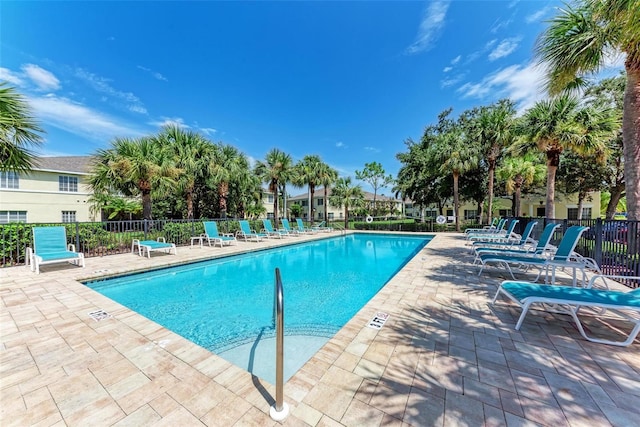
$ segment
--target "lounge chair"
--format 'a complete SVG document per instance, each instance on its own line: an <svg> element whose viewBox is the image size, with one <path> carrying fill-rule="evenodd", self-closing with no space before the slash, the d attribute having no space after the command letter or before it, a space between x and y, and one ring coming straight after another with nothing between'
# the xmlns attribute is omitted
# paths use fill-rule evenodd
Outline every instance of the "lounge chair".
<svg viewBox="0 0 640 427"><path fill-rule="evenodd" d="M555 280L555 269L559 267L562 268L572 268L574 273L574 283L576 279L576 272L579 268L583 273L583 281L586 273L586 268L593 264L584 261L588 259L575 255L573 251L580 237L589 227L577 226L571 226L566 231L554 255L550 258L546 258L542 256L531 256L507 253L503 254L499 253L491 253L481 254L479 258L481 262L480 275L487 264L496 264L505 266L514 280L516 280L510 265L515 265L529 267L531 266L539 268L539 273L535 280L536 282L544 270L546 271L548 279L548 272L551 267L553 274L553 280Z"/></svg>
<svg viewBox="0 0 640 427"><path fill-rule="evenodd" d="M288 219L282 217L281 221L283 228L289 235L298 236L301 234L297 230L292 228L290 224Z"/></svg>
<svg viewBox="0 0 640 427"><path fill-rule="evenodd" d="M216 221L203 221L205 231L202 235L203 238L206 239L210 247L212 240L214 245L219 244L221 248L225 245L230 245L234 242L238 242L236 238L233 234L219 234Z"/></svg>
<svg viewBox="0 0 640 427"><path fill-rule="evenodd" d="M530 236L538 221L530 221L526 226L521 236L519 236L519 240L503 241L476 241L472 243L472 245L474 252L479 248L486 248L490 249L493 248L512 249L516 250L524 247L529 244L535 243L534 239L530 239Z"/></svg>
<svg viewBox="0 0 640 427"><path fill-rule="evenodd" d="M297 229L298 233L305 234L312 234L316 233L316 231L312 229L305 226L301 218L296 218Z"/></svg>
<svg viewBox="0 0 640 427"><path fill-rule="evenodd" d="M161 251L170 254L172 250L175 256L178 252L174 243L166 243L165 238L163 237L158 237L157 240L145 240L133 239L132 244L132 254L137 247L139 257L140 256L144 256L145 252L149 259L152 251Z"/></svg>
<svg viewBox="0 0 640 427"><path fill-rule="evenodd" d="M28 247L27 254L27 261L29 262L31 270L39 274L41 265L64 262L71 262L78 266L85 267L84 254L76 251L75 247L72 243L67 245L66 230L64 226L58 226L56 227L33 227L32 230L34 245L33 251Z"/></svg>
<svg viewBox="0 0 640 427"><path fill-rule="evenodd" d="M496 223L491 225L487 227L479 228L470 228L465 230L465 234L491 233L498 231L503 229L506 223L507 219L501 218Z"/></svg>
<svg viewBox="0 0 640 427"><path fill-rule="evenodd" d="M554 253L557 249L556 247L549 244L555 231L560 225L554 223L550 223L545 228L535 246L529 248L526 244L520 247L507 246L503 247L494 247L495 243L490 246L483 246L473 247L476 254L475 265L480 259L480 255L487 254L501 254L506 255L508 254L534 256L534 255L541 256L547 253Z"/></svg>
<svg viewBox="0 0 640 427"><path fill-rule="evenodd" d="M246 241L254 240L257 242L261 241L266 238L270 237L264 233L258 233L251 229L248 220L239 220L240 229L236 233L236 238L240 238Z"/></svg>
<svg viewBox="0 0 640 427"><path fill-rule="evenodd" d="M270 237L283 238L288 236L288 232L284 230L279 230L274 229L270 219L263 219L263 228L261 232L265 233Z"/></svg>
<svg viewBox="0 0 640 427"><path fill-rule="evenodd" d="M333 228L331 227L326 226L326 221L323 221L316 225L311 227L312 230L317 231L325 232L329 232L333 231Z"/></svg>
<svg viewBox="0 0 640 427"><path fill-rule="evenodd" d="M514 237L516 240L521 236L514 234L515 226L519 223L519 219L513 219L510 223L508 229L504 233L500 232L493 233L489 233L467 234L467 240L475 242L481 241L484 242L505 242L514 241Z"/></svg>
<svg viewBox="0 0 640 427"><path fill-rule="evenodd" d="M629 292L622 292L605 289L580 288L561 286L553 286L517 281L503 281L493 299L492 304L494 304L501 293L522 308L522 312L514 329L519 330L532 304L540 304L544 309L548 309L549 304L553 306L553 311L568 314L572 317L581 335L588 341L618 346L627 346L631 344L640 331L640 317L628 315L620 310L628 310L640 315L640 287ZM590 337L586 333L578 317L578 311L583 307L605 309L597 315L603 314L605 310L611 311L634 324L633 328L625 341L613 341ZM598 278L604 276L598 275L591 278L590 285ZM630 277L625 278L640 280L640 277ZM608 276L618 278L623 276Z"/></svg>

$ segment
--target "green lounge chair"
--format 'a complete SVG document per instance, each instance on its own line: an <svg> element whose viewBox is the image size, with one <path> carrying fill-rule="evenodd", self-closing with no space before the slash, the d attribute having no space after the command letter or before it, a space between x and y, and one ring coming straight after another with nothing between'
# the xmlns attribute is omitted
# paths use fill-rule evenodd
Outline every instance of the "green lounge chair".
<svg viewBox="0 0 640 427"><path fill-rule="evenodd" d="M503 233L489 233L471 234L467 235L467 240L475 242L506 242L513 241L512 236L514 234L515 226L519 223L519 219L513 219L510 223L508 229Z"/></svg>
<svg viewBox="0 0 640 427"><path fill-rule="evenodd" d="M568 314L572 317L581 335L586 339L593 342L618 346L627 346L631 344L640 331L640 317L627 314L621 310L632 311L640 315L640 288L627 292L588 288L580 288L561 286L555 286L515 281L503 281L493 299L492 304L494 304L501 293L523 309L514 329L519 330L532 304L541 304L544 309L548 309L549 305L553 305L553 311ZM583 307L604 309L597 314L602 315L605 310L611 311L634 324L633 328L625 341L613 341L590 337L586 333L578 316L578 311ZM609 276L595 275L590 282L590 286L598 277L610 277L619 278L623 276ZM625 278L640 280L640 277L630 277Z"/></svg>
<svg viewBox="0 0 640 427"><path fill-rule="evenodd" d="M66 229L62 226L56 227L32 227L34 246L32 251L29 247L27 253L27 261L29 262L31 270L39 274L41 265L64 262L71 262L83 268L85 267L84 254L76 251L73 244L67 244Z"/></svg>
<svg viewBox="0 0 640 427"><path fill-rule="evenodd" d="M471 228L465 230L465 234L470 235L470 234L493 233L503 231L505 224L506 226L507 219L503 218L498 220L498 222L494 225L482 228L483 229L477 228Z"/></svg>
<svg viewBox="0 0 640 427"><path fill-rule="evenodd" d="M202 237L207 240L210 247L213 240L213 245L219 244L221 248L225 245L230 245L234 242L237 242L237 240L233 234L219 234L217 224L215 221L203 221L205 232Z"/></svg>
<svg viewBox="0 0 640 427"><path fill-rule="evenodd" d="M288 233L284 230L278 230L274 229L270 219L263 219L263 230L260 231L264 233L265 233L270 237L282 238L287 237Z"/></svg>
<svg viewBox="0 0 640 427"><path fill-rule="evenodd" d="M583 272L583 281L585 276L587 267L595 265L596 269L599 270L593 261L576 255L573 251L580 237L589 227L577 226L571 226L566 231L553 257L549 258L540 255L534 256L523 254L501 253L484 253L479 256L479 260L481 264L479 275L483 272L485 266L489 264L496 264L505 266L514 280L516 280L510 265L515 265L528 267L532 266L540 269L535 281L537 281L544 270L548 275L549 268L553 268L554 278L555 279L555 268L572 268L574 272L574 283L576 279L576 270L579 269Z"/></svg>
<svg viewBox="0 0 640 427"><path fill-rule="evenodd" d="M257 242L261 241L266 238L270 237L264 233L258 233L251 229L248 220L239 220L240 229L236 233L236 238L240 238L246 241L254 240Z"/></svg>
<svg viewBox="0 0 640 427"><path fill-rule="evenodd" d="M299 236L300 233L296 230L292 228L290 224L288 219L282 217L281 221L283 228L289 235L298 236Z"/></svg>
<svg viewBox="0 0 640 427"><path fill-rule="evenodd" d="M478 248L504 248L517 250L519 248L524 248L526 245L531 243L530 236L535 226L537 225L538 221L532 221L527 224L523 233L518 240L510 241L476 241L472 244L474 252L476 252Z"/></svg>
<svg viewBox="0 0 640 427"><path fill-rule="evenodd" d="M331 227L326 226L326 222L324 221L323 221L316 225L311 227L312 230L317 231L325 232L329 232L333 231L333 228Z"/></svg>
<svg viewBox="0 0 640 427"><path fill-rule="evenodd" d="M144 256L145 252L149 259L152 251L161 251L170 254L172 250L175 256L178 252L174 243L166 243L165 238L163 237L158 237L157 240L145 240L133 239L132 244L132 254L137 247L139 257L140 256Z"/></svg>
<svg viewBox="0 0 640 427"><path fill-rule="evenodd" d="M310 228L306 227L305 226L301 218L296 218L297 227L298 227L297 231L300 233L305 234L312 234L316 233L316 231Z"/></svg>

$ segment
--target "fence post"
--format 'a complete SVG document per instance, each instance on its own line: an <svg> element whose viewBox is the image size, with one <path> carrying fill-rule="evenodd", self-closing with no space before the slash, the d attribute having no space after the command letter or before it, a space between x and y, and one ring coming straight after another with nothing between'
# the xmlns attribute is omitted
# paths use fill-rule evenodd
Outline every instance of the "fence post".
<svg viewBox="0 0 640 427"><path fill-rule="evenodd" d="M603 222L601 218L597 218L595 226L595 237L594 260L596 261L597 265L602 266L602 259L603 255L602 240Z"/></svg>

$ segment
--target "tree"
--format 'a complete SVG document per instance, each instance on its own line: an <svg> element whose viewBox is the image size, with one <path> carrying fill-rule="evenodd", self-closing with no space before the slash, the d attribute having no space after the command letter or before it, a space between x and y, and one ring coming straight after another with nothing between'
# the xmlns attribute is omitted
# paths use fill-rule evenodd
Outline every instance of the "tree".
<svg viewBox="0 0 640 427"><path fill-rule="evenodd" d="M579 85L587 74L599 71L606 63L609 55L618 51L625 53L626 87L625 91L622 126L623 131L624 169L629 220L640 220L640 0L579 0L572 5L560 10L559 14L551 20L549 26L538 40L536 51L540 62L548 66L547 84L551 94L556 94Z"/></svg>
<svg viewBox="0 0 640 427"><path fill-rule="evenodd" d="M27 172L33 168L36 162L35 155L28 147L32 146L36 147L41 145L43 139L38 133L44 132L31 114L30 108L24 97L3 81L0 85L0 171Z"/></svg>
<svg viewBox="0 0 640 427"><path fill-rule="evenodd" d="M220 217L226 218L229 206L228 202L230 190L230 186L234 182L240 181L246 184L249 180L248 174L250 173L248 160L245 155L236 148L230 145L221 145L215 152L215 159L213 169L213 180L217 183Z"/></svg>
<svg viewBox="0 0 640 427"><path fill-rule="evenodd" d="M387 187L394 182L392 174L386 175L383 167L380 163L373 161L375 162L365 163L365 168L361 171L355 170L356 179L366 182L374 189L373 207L374 215L376 212L376 198L378 189Z"/></svg>
<svg viewBox="0 0 640 427"><path fill-rule="evenodd" d="M176 125L168 125L163 128L157 137L159 145L164 149L168 149L174 157L175 166L181 170L177 180L177 186L184 193L185 197L187 213L186 215L187 219L193 219L194 215L193 200L196 182L200 178L209 176L213 168L214 156L214 146L202 136L194 132L182 128Z"/></svg>
<svg viewBox="0 0 640 427"><path fill-rule="evenodd" d="M143 137L138 139L116 138L112 143L112 148L98 150L95 156L95 161L89 181L92 191L100 193L120 193L126 196L140 195L142 200L143 214L144 219L152 219L152 190L171 188L175 187L175 179L182 171L174 166L173 158L169 151L162 149L157 138Z"/></svg>
<svg viewBox="0 0 640 427"><path fill-rule="evenodd" d="M335 183L338 178L338 172L327 164L322 162L318 171L318 180L321 185L323 185L324 191L324 199L323 201L325 209L324 210L324 221L328 224L328 210L327 208L329 200L328 199L328 191L331 185Z"/></svg>
<svg viewBox="0 0 640 427"><path fill-rule="evenodd" d="M350 177L345 178L339 178L336 183L329 200L331 205L339 208L344 206L344 228L348 229L349 208L362 207L364 203L364 193L362 189L359 185L353 185Z"/></svg>
<svg viewBox="0 0 640 427"><path fill-rule="evenodd" d="M472 115L470 122L467 126L467 130L468 140L473 144L478 144L478 148L481 155L487 166L488 180L488 204L487 223L490 221L494 194L494 174L499 160L505 148L509 147L514 141L515 135L513 131L515 114L515 109L512 101L508 100L502 100L492 105L481 107L476 115ZM464 123L466 121L463 114L462 118Z"/></svg>
<svg viewBox="0 0 640 427"><path fill-rule="evenodd" d="M509 157L505 159L502 166L496 170L496 174L499 180L505 182L505 187L508 194L513 194L513 207L514 215L518 216L522 215L521 208L521 195L523 190L529 186L543 183L545 176L545 165L540 162L536 155L530 154L526 154L523 156L513 157Z"/></svg>
<svg viewBox="0 0 640 427"><path fill-rule="evenodd" d="M596 153L592 155L583 156L570 152L563 153L558 173L558 179L564 188L565 194L570 194L577 193L578 197L578 214L577 219L582 219L583 204L587 196L588 192L601 191L605 188L606 178L606 162L604 152Z"/></svg>
<svg viewBox="0 0 640 427"><path fill-rule="evenodd" d="M323 163L321 159L318 155L308 155L296 164L293 181L297 185L308 185L309 193L309 218L312 225L314 221L313 208L313 204L315 189L320 182L320 174Z"/></svg>
<svg viewBox="0 0 640 427"><path fill-rule="evenodd" d="M268 184L268 188L274 195L274 215L276 222L278 219L278 197L279 183L290 181L292 173L292 160L291 156L276 148L269 150L264 161L258 161L254 169L255 174L264 182Z"/></svg>
<svg viewBox="0 0 640 427"><path fill-rule="evenodd" d="M617 122L612 110L606 107L595 107L589 106L581 107L577 99L567 94L563 94L550 100L539 101L531 109L527 110L518 125L519 140L510 147L511 154L516 155L538 151L546 155L547 173L546 214L547 218L555 218L555 186L556 172L560 162L560 157L564 150L570 150L583 155L604 150L605 141L613 135Z"/></svg>

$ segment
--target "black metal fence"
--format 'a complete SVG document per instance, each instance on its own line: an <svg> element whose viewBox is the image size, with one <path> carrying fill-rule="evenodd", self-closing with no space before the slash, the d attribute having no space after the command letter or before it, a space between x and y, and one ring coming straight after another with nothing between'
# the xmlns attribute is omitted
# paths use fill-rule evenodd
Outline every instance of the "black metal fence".
<svg viewBox="0 0 640 427"><path fill-rule="evenodd" d="M202 219L197 220L146 220L51 224L26 224L22 223L0 224L0 267L25 264L26 248L32 245L32 227L62 225L66 227L68 243L73 243L78 251L83 252L86 258L131 252L132 239L153 240L160 236L177 245L189 245L191 238L204 232ZM520 219L515 231L521 234L528 222L535 220L539 222L532 232L532 238L537 239L546 225L550 222L562 224L557 228L551 243L556 245L562 238L567 228L572 225L581 225L591 227L581 237L575 250L582 255L594 259L605 274L640 276L640 221L590 219L582 220L556 220L526 217ZM361 222L353 223L355 229L421 232L451 231L449 224L439 225L433 221L421 222L412 222L389 219L368 221L365 217ZM216 219L220 233L234 233L240 228L237 219ZM257 230L262 229L262 220L251 221L251 227ZM638 282L629 281L626 285L637 288Z"/></svg>

